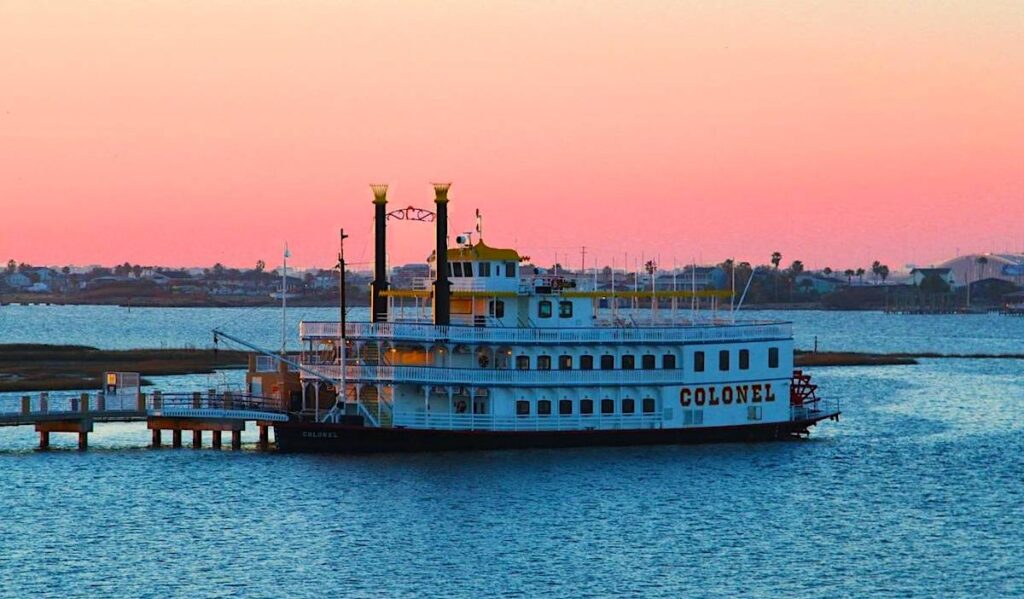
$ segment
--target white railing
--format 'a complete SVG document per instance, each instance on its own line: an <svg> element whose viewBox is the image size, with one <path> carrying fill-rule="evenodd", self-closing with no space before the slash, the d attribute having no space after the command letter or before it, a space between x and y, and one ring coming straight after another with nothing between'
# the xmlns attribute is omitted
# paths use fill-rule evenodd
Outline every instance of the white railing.
<svg viewBox="0 0 1024 599"><path fill-rule="evenodd" d="M499 416L480 414L467 414L411 412L399 412L394 415L393 426L422 429L512 431L609 430L657 429L663 427L660 415L650 414L618 415L595 415Z"/></svg>
<svg viewBox="0 0 1024 599"><path fill-rule="evenodd" d="M583 328L506 327L498 328L462 326L454 325L444 326L416 323L347 323L345 335L351 339L400 340L427 342L481 343L500 344L539 344L620 343L627 342L662 343L733 341L764 339L788 339L792 337L792 324L785 322L755 322L731 323L713 322L680 326L599 326ZM340 326L338 322L301 322L300 332L301 338L339 338Z"/></svg>
<svg viewBox="0 0 1024 599"><path fill-rule="evenodd" d="M574 385L660 385L684 383L684 371L680 369L664 370L535 370L453 368L414 366L393 366L352 365L344 367L344 377L347 382L368 382L424 384L459 384L479 386L551 386ZM336 364L303 364L309 372L300 371L301 377L308 378L319 376L341 381L343 366Z"/></svg>
<svg viewBox="0 0 1024 599"><path fill-rule="evenodd" d="M791 406L791 420L797 421L812 420L818 420L837 416L840 412L839 400L833 400L819 399L802 405L795 405Z"/></svg>

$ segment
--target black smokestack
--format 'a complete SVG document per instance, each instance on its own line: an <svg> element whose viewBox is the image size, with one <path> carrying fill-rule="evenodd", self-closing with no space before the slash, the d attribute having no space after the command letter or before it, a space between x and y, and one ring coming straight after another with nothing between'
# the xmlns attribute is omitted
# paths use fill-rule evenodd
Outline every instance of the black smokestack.
<svg viewBox="0 0 1024 599"><path fill-rule="evenodd" d="M386 322L388 318L388 303L386 298L380 294L388 289L386 266L386 205L387 201L386 196L388 186L384 184L375 184L370 186L373 192L375 212L374 216L375 244L374 278L371 284L371 322Z"/></svg>
<svg viewBox="0 0 1024 599"><path fill-rule="evenodd" d="M447 209L448 199L447 195L451 183L433 183L435 194L436 216L436 279L434 283L434 296L433 301L434 325L450 325L450 282L448 278L447 240L448 218Z"/></svg>

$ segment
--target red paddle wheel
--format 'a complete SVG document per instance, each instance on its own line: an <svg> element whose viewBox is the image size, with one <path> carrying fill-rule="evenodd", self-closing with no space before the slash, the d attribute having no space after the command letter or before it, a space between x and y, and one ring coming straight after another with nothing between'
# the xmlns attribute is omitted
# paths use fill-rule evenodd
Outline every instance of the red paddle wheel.
<svg viewBox="0 0 1024 599"><path fill-rule="evenodd" d="M794 370L790 386L790 403L794 406L804 406L810 404L816 404L819 400L816 394L818 386L812 383L810 374L805 374L800 370Z"/></svg>

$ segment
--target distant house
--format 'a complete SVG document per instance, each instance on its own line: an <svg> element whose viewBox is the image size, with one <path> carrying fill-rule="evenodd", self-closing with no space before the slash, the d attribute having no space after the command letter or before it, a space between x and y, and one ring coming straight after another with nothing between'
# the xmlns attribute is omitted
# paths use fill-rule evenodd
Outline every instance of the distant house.
<svg viewBox="0 0 1024 599"><path fill-rule="evenodd" d="M731 283L725 270L717 266L689 266L672 273L660 273L656 278L657 289L664 290L672 289L683 290L688 290L694 287L698 290L720 290L727 289ZM632 277L626 280L632 281Z"/></svg>
<svg viewBox="0 0 1024 599"><path fill-rule="evenodd" d="M801 273L796 276L794 280L795 289L799 292L811 292L819 295L823 295L835 292L838 288L847 286L847 281L815 273Z"/></svg>
<svg viewBox="0 0 1024 599"><path fill-rule="evenodd" d="M910 274L911 278L910 283L915 286L920 286L925 279L931 276L937 277L943 281L952 289L956 284L951 268L914 268Z"/></svg>
<svg viewBox="0 0 1024 599"><path fill-rule="evenodd" d="M6 276L4 279L4 283L11 288L21 290L28 288L33 284L33 280L26 274L21 272L16 272Z"/></svg>

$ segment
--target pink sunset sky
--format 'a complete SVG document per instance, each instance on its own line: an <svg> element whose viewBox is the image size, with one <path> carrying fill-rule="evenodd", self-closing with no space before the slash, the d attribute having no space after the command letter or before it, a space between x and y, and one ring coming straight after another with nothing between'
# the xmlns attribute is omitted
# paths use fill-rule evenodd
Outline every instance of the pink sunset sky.
<svg viewBox="0 0 1024 599"><path fill-rule="evenodd" d="M969 251L1024 251L1024 2L1013 1L876 2L482 1L386 2L211 0L87 1L0 0L0 257L37 264L118 263L253 266L258 258L277 266L286 240L297 266L329 266L335 260L338 226L348 229L350 262L371 259L371 182L389 182L393 207L430 206L432 180L452 181L452 234L471 229L474 208L484 212L486 240L492 245L515 246L539 263L579 264L580 246L588 246L588 263L659 256L662 263L737 259L765 263L775 249L812 267L927 264ZM391 262L422 261L431 250L431 227L400 222L389 229Z"/></svg>

